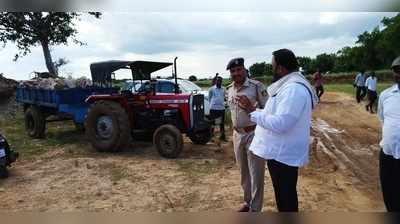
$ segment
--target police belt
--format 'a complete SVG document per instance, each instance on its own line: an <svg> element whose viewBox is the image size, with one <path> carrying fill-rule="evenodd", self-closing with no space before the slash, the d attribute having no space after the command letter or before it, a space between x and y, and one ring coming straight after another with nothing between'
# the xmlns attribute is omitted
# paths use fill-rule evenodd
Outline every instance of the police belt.
<svg viewBox="0 0 400 224"><path fill-rule="evenodd" d="M241 128L234 127L234 130L238 132L239 133L250 133L254 131L256 127L256 125L252 125L254 126L249 126Z"/></svg>

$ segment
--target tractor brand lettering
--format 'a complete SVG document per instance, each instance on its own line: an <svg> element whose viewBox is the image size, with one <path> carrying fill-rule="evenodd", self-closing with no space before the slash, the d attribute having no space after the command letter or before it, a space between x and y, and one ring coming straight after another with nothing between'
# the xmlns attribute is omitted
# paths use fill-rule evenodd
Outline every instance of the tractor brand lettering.
<svg viewBox="0 0 400 224"><path fill-rule="evenodd" d="M179 105L177 104L168 104L168 106L173 107L179 107Z"/></svg>
<svg viewBox="0 0 400 224"><path fill-rule="evenodd" d="M187 98L186 100L150 100L150 104L183 104L188 103L188 102Z"/></svg>

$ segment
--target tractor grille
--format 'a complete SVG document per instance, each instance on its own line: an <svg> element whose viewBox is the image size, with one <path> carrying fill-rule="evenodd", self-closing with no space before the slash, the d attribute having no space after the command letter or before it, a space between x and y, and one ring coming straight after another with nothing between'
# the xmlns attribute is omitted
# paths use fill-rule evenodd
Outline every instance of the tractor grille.
<svg viewBox="0 0 400 224"><path fill-rule="evenodd" d="M203 121L204 119L204 96L201 94L197 94L199 95L193 95L192 107L193 113L193 124L195 127L198 123Z"/></svg>

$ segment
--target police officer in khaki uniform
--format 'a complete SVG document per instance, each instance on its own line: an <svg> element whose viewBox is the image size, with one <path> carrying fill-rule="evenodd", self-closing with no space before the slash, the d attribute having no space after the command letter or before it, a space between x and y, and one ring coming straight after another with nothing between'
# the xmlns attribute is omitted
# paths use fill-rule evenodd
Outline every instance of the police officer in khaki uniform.
<svg viewBox="0 0 400 224"><path fill-rule="evenodd" d="M264 183L265 165L265 161L262 159L252 154L248 149L253 138L256 124L250 121L250 117L247 111L241 108L239 104L241 97L245 96L255 105L259 108L263 108L268 98L266 89L262 83L258 81L249 79L244 65L244 58L235 58L228 63L227 68L230 72L233 83L228 86L228 104L230 108L232 122L234 127L233 138L233 142L236 161L239 167L241 175L241 183L244 193L244 203L238 211L241 212L247 212L251 211L258 212L262 210L263 204Z"/></svg>

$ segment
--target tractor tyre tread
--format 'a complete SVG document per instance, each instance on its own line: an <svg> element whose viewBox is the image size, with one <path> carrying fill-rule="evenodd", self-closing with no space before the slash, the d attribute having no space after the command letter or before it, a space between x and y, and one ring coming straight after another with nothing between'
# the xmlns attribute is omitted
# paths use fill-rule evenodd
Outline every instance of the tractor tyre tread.
<svg viewBox="0 0 400 224"><path fill-rule="evenodd" d="M117 152L121 150L129 144L131 139L129 118L125 110L119 103L111 101L100 100L94 103L90 106L85 124L85 129L87 138L92 142L92 146L97 150L101 152ZM117 137L110 143L103 143L97 139L97 135L95 129L95 125L98 118L101 113L110 115L117 123L117 127L118 131Z"/></svg>
<svg viewBox="0 0 400 224"><path fill-rule="evenodd" d="M159 127L155 132L153 136L153 143L161 156L167 158L177 158L180 154L182 152L183 146L183 138L182 134L179 129L172 125L167 124ZM171 152L167 152L163 147L160 141L160 136L164 134L168 134L172 135L175 139L176 148Z"/></svg>

